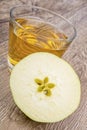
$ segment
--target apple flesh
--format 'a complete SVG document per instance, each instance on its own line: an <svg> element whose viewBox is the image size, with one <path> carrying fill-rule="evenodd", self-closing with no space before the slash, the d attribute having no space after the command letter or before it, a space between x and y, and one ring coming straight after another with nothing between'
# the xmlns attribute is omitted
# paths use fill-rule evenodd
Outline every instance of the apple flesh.
<svg viewBox="0 0 87 130"><path fill-rule="evenodd" d="M56 122L64 119L73 113L77 108L79 104L80 100L81 91L80 87L80 83L79 79L77 75L73 69L67 62L60 58L50 53L42 52L37 52L39 53L34 53L28 56L19 62L14 68L11 74L10 81L10 86L14 100L18 107L30 118L35 121L40 122ZM38 86L39 88L40 84L38 85L35 81L35 79L40 79L43 83L43 79L46 77L50 80L45 82L53 83L55 87L51 88L50 87L51 94L46 95L45 91L38 91Z"/></svg>

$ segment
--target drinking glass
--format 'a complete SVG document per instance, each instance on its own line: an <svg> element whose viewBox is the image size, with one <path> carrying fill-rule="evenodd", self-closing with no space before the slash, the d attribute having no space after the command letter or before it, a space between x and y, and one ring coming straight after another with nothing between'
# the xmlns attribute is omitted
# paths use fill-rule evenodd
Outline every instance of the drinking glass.
<svg viewBox="0 0 87 130"><path fill-rule="evenodd" d="M10 69L11 69L22 59L28 55L32 53L39 52L47 52L52 53L60 57L62 56L69 46L71 42L72 42L76 35L76 30L74 26L66 19L62 16L52 11L41 7L33 6L29 5L31 6L17 6L12 8L10 12L9 32L9 38L8 57L8 64Z"/></svg>

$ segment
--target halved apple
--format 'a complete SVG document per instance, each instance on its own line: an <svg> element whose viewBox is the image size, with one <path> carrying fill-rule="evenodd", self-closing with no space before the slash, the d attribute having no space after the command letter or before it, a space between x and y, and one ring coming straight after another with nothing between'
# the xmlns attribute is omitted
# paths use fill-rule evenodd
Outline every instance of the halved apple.
<svg viewBox="0 0 87 130"><path fill-rule="evenodd" d="M74 112L77 108L79 104L80 100L81 89L80 88L80 82L78 77L75 72L72 68L67 62L60 58L50 53L42 52L37 52L39 53L34 53L28 56L19 62L14 68L11 74L10 81L10 85L13 97L15 102L20 109L29 117L33 120L40 122L56 122L62 120L67 117Z"/></svg>

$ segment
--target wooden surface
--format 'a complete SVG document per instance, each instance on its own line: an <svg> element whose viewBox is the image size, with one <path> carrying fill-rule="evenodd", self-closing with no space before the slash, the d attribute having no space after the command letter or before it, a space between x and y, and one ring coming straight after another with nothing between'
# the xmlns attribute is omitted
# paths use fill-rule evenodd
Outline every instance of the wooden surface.
<svg viewBox="0 0 87 130"><path fill-rule="evenodd" d="M87 28L87 0L50 0L47 2L48 0L10 0L0 0L0 130L87 130ZM82 90L81 101L79 108L70 116L66 119L57 123L48 124L40 123L35 122L26 117L18 108L15 104L12 97L9 86L9 81L10 73L8 70L7 60L8 40L8 25L9 15L9 11L12 6L18 5L19 4L30 4L39 5L55 11L61 14L71 21L76 26L77 32L77 36L75 40L72 43L68 50L65 54L63 58L67 60L73 67L77 73L81 81L81 86Z"/></svg>

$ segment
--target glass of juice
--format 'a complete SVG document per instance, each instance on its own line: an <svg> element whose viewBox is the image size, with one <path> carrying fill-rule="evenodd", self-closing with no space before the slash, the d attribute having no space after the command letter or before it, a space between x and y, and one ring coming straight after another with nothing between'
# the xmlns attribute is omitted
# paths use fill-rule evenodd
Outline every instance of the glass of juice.
<svg viewBox="0 0 87 130"><path fill-rule="evenodd" d="M8 57L8 64L10 69L11 69L22 59L28 55L37 52L47 52L52 53L60 57L62 56L69 46L71 42L72 42L76 35L76 30L74 26L66 19L62 16L52 11L41 7L33 6L15 6L17 7L13 7L10 12L9 33L9 38Z"/></svg>

